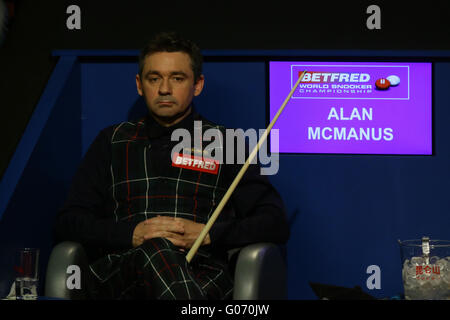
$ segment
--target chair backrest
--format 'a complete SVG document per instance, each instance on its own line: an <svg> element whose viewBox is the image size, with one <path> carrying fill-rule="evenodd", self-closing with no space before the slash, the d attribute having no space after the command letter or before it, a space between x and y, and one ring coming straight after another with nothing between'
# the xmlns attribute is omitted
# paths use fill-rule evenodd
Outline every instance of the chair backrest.
<svg viewBox="0 0 450 320"><path fill-rule="evenodd" d="M236 264L234 278L234 285L233 300L279 300L287 298L287 273L285 260L279 247L272 243L255 243L242 248L239 254Z"/></svg>
<svg viewBox="0 0 450 320"><path fill-rule="evenodd" d="M45 296L50 297L74 300L85 299L87 296L85 288L87 284L86 277L80 274L76 274L77 270L75 269L71 270L69 266L76 266L81 270L87 270L88 261L84 250L80 243L66 241L55 246L50 256L46 274L45 291ZM74 277L79 276L80 288L71 288L71 286L67 283L72 280L70 276L72 272Z"/></svg>

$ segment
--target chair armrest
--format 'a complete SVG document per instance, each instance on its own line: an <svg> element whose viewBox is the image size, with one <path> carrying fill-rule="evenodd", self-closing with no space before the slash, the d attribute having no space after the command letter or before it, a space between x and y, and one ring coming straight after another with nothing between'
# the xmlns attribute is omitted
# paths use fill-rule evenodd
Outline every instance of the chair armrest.
<svg viewBox="0 0 450 320"><path fill-rule="evenodd" d="M234 286L233 299L237 300L276 299L286 299L287 295L287 287L286 264L281 254L280 249L277 245L270 243L256 243L242 248L237 259L235 271L235 282Z"/></svg>
<svg viewBox="0 0 450 320"><path fill-rule="evenodd" d="M53 248L50 256L46 274L45 289L45 296L66 299L82 299L86 298L85 289L86 285L85 278L81 273L81 289L69 289L66 284L68 276L71 276L67 272L67 268L71 265L78 265L82 273L87 270L88 262L85 251L81 244L74 242L65 241L60 243Z"/></svg>

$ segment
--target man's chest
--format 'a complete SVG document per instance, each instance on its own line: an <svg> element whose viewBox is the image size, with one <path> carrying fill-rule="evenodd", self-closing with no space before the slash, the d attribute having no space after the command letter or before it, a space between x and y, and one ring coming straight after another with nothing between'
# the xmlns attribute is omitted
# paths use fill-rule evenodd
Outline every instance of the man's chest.
<svg viewBox="0 0 450 320"><path fill-rule="evenodd" d="M199 157L195 155L186 155L172 152L173 143L160 143L124 142L123 144L114 146L111 161L111 199L116 203L117 211L128 215L140 213L153 214L157 213L183 215L187 218L206 217L222 197L226 190L224 183L224 166L210 158L209 163L206 157Z"/></svg>

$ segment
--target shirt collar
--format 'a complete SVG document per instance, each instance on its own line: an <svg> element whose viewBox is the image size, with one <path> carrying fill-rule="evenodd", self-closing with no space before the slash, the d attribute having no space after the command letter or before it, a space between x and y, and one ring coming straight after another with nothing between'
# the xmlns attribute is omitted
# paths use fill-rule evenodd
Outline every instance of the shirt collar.
<svg viewBox="0 0 450 320"><path fill-rule="evenodd" d="M191 111L184 119L177 123L169 127L165 127L160 124L149 114L146 117L146 128L147 134L149 138L157 138L165 136L171 136L172 132L176 129L180 128L184 128L192 132L193 128L194 120L199 117L192 103L191 105Z"/></svg>

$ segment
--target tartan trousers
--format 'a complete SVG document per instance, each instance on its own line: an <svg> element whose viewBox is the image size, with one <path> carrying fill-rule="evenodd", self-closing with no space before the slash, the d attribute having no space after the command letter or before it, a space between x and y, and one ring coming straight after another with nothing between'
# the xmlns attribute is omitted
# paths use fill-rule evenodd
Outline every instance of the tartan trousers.
<svg viewBox="0 0 450 320"><path fill-rule="evenodd" d="M199 300L208 299L219 300L232 298L233 281L225 265L211 259L210 255L204 255L199 250L189 265L185 257L188 252L183 252L166 239L162 238L154 238L146 241L141 245L120 254L110 254L106 257L110 264L98 263L90 266L90 275L91 299L148 299L171 300ZM98 274L103 274L101 268L107 269L108 278L103 278Z"/></svg>

